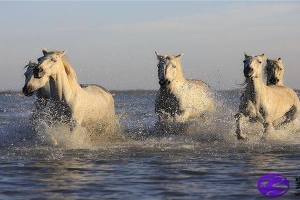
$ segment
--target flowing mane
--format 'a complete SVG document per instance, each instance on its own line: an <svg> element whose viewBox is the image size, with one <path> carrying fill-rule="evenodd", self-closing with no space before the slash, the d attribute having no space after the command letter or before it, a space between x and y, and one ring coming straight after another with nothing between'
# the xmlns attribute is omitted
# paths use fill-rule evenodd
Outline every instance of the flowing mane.
<svg viewBox="0 0 300 200"><path fill-rule="evenodd" d="M73 85L76 84L77 84L77 77L75 71L70 64L66 57L67 56L64 56L61 58L64 66L65 71L68 77L69 83Z"/></svg>
<svg viewBox="0 0 300 200"><path fill-rule="evenodd" d="M31 59L27 65L22 68L24 69L33 68L37 66L39 64L35 62L32 62Z"/></svg>

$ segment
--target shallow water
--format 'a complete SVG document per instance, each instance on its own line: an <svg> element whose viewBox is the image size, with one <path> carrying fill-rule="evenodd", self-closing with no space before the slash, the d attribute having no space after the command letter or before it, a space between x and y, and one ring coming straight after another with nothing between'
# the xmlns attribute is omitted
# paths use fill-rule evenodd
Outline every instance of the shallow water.
<svg viewBox="0 0 300 200"><path fill-rule="evenodd" d="M180 131L176 134L168 135L155 135L155 123L158 119L154 113L154 104L155 92L119 92L115 94L116 110L120 120L117 138L103 142L98 145L85 145L77 141L72 140L73 135L69 134L65 127L58 127L48 130L47 134L52 136L51 140L47 137L33 134L28 124L28 120L34 97L27 98L17 93L0 94L0 199L242 199L267 199L257 189L257 181L263 175L269 173L280 173L288 179L290 184L290 190L281 198L288 199L300 199L294 195L300 193L300 189L296 189L296 182L295 178L300 176L299 166L300 134L300 125L296 125L277 131L264 142L260 142L261 130L261 125L257 124L245 125L250 141L237 141L234 135L235 125L233 115L237 111L239 95L237 91L216 92L219 108L215 116L202 124L191 125L186 131ZM58 145L52 145L52 140L57 140Z"/></svg>

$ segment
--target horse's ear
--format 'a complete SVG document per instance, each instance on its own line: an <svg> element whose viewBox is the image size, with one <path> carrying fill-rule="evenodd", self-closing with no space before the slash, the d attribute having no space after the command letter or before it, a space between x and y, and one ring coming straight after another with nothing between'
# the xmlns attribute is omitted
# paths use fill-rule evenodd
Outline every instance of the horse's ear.
<svg viewBox="0 0 300 200"><path fill-rule="evenodd" d="M29 65L33 63L31 62L33 61L29 60Z"/></svg>
<svg viewBox="0 0 300 200"><path fill-rule="evenodd" d="M279 56L278 61L282 61L282 60Z"/></svg>
<svg viewBox="0 0 300 200"><path fill-rule="evenodd" d="M261 56L264 61L266 58L265 54L264 52Z"/></svg>
<svg viewBox="0 0 300 200"><path fill-rule="evenodd" d="M249 56L245 51L244 54L245 58L248 58Z"/></svg>
<svg viewBox="0 0 300 200"><path fill-rule="evenodd" d="M63 50L62 52L62 56L64 56L66 54L66 50Z"/></svg>
<svg viewBox="0 0 300 200"><path fill-rule="evenodd" d="M162 58L162 56L161 55L156 52L158 51L155 51L155 53L157 57L158 60L161 60Z"/></svg>
<svg viewBox="0 0 300 200"><path fill-rule="evenodd" d="M175 57L179 59L180 58L185 54L183 53L180 54L176 56Z"/></svg>
<svg viewBox="0 0 300 200"><path fill-rule="evenodd" d="M42 50L44 56L48 53L47 49L44 47Z"/></svg>

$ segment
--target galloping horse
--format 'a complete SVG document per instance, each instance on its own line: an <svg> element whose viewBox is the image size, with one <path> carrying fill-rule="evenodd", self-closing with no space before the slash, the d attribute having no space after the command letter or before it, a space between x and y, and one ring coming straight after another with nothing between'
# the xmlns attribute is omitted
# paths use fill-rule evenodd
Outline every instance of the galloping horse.
<svg viewBox="0 0 300 200"><path fill-rule="evenodd" d="M34 78L28 81L24 87L23 92L26 95L30 95L35 91L44 86L48 81L50 84L50 88L51 94L50 103L55 106L49 106L53 113L62 113L62 107L68 106L69 110L71 129L78 124L84 127L97 126L104 128L114 128L115 114L114 99L110 93L102 88L94 85L90 85L84 88L83 88L78 84L75 72L65 57L65 51L48 51L43 48L43 54L44 56L38 59L38 65L33 69ZM64 114L67 113L63 111Z"/></svg>
<svg viewBox="0 0 300 200"><path fill-rule="evenodd" d="M262 65L265 60L265 54L253 56L247 55L245 52L244 68L244 72L246 87L244 92L240 99L239 112L235 115L236 121L236 133L238 139L244 139L247 137L242 133L241 126L241 120L246 117L248 117L252 120L256 120L260 121L263 125L264 129L264 133L262 139L265 139L267 135L274 130L274 123L281 118L285 118L285 120L280 124L283 125L293 121L299 116L300 112L300 105L298 97L294 90L290 88L285 86L275 85L271 85L267 86L262 79Z"/></svg>
<svg viewBox="0 0 300 200"><path fill-rule="evenodd" d="M178 56L170 55L159 55L156 51L155 53L159 62L157 66L158 68L158 76L160 88L156 96L155 105L155 111L158 115L159 121L180 122L184 122L190 119L194 119L203 117L205 115L210 114L214 109L214 102L210 95L209 86L205 83L199 80L186 80L183 75L181 68L180 59L183 54L177 55Z"/></svg>
<svg viewBox="0 0 300 200"><path fill-rule="evenodd" d="M264 73L266 74L267 80L267 85L283 85L283 81L284 71L285 69L281 58L276 59L278 60L267 59L266 61L266 65L264 69Z"/></svg>

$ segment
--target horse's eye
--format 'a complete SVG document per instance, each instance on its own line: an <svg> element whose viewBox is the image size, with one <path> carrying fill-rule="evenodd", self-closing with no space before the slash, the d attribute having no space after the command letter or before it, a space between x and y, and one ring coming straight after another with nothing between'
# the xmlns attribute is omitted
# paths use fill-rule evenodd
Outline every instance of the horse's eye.
<svg viewBox="0 0 300 200"><path fill-rule="evenodd" d="M260 65L262 63L259 59L258 62Z"/></svg>
<svg viewBox="0 0 300 200"><path fill-rule="evenodd" d="M174 68L176 68L176 65L171 66Z"/></svg>
<svg viewBox="0 0 300 200"><path fill-rule="evenodd" d="M54 58L51 58L52 63L53 62L54 62L58 61Z"/></svg>
<svg viewBox="0 0 300 200"><path fill-rule="evenodd" d="M158 67L161 65L157 64L157 68Z"/></svg>

